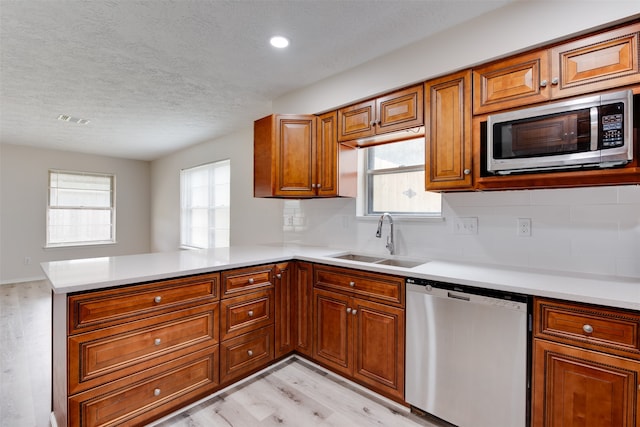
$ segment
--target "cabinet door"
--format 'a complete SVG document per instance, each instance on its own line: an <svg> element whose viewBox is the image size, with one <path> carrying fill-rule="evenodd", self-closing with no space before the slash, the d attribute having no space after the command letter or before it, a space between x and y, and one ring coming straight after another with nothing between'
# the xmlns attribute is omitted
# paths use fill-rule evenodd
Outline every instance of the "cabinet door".
<svg viewBox="0 0 640 427"><path fill-rule="evenodd" d="M424 122L423 107L423 86L419 85L395 92L386 96L381 97L376 100L376 110L377 114L376 127L376 134L385 133L408 128L422 126Z"/></svg>
<svg viewBox="0 0 640 427"><path fill-rule="evenodd" d="M294 350L294 338L293 333L295 305L294 305L292 281L292 272L293 262L277 264L275 268L275 358L278 358Z"/></svg>
<svg viewBox="0 0 640 427"><path fill-rule="evenodd" d="M314 116L277 116L276 139L278 148L276 158L277 187L275 192L275 196L294 196L307 197L315 195L315 169L316 161L315 138L316 130Z"/></svg>
<svg viewBox="0 0 640 427"><path fill-rule="evenodd" d="M339 124L338 141L343 142L371 136L375 135L375 125L376 119L375 104L375 100L370 100L349 106L338 110L338 122Z"/></svg>
<svg viewBox="0 0 640 427"><path fill-rule="evenodd" d="M640 372L640 362L555 343L534 339L534 356L532 400L533 409L532 418L532 427L596 426L601 427L637 427L640 421L637 417L640 412L640 400L638 400L638 384Z"/></svg>
<svg viewBox="0 0 640 427"><path fill-rule="evenodd" d="M404 360L405 310L359 299L354 299L351 313L354 320L354 330L355 360L354 377L377 391L403 399L404 395Z"/></svg>
<svg viewBox="0 0 640 427"><path fill-rule="evenodd" d="M351 309L349 302L350 298L343 294L314 289L314 357L315 361L329 366L339 372L350 376L352 371L352 348L349 329L352 320Z"/></svg>
<svg viewBox="0 0 640 427"><path fill-rule="evenodd" d="M318 196L327 197L334 197L338 195L338 150L337 127L337 112L335 111L318 116L318 126L316 144L317 154L316 152L317 163L316 167L317 175L315 181L316 192Z"/></svg>
<svg viewBox="0 0 640 427"><path fill-rule="evenodd" d="M521 106L538 102L546 101L550 96L548 88L551 84L548 76L548 50L542 50L522 55L474 69L473 76L474 93L473 98L473 114L486 113Z"/></svg>
<svg viewBox="0 0 640 427"><path fill-rule="evenodd" d="M313 351L313 264L306 262L297 261L295 265L292 285L294 292L293 300L295 305L294 312L294 327L293 329L295 345L295 349L302 354L312 357Z"/></svg>
<svg viewBox="0 0 640 427"><path fill-rule="evenodd" d="M551 51L552 96L557 97L574 95L640 83L639 45L640 29L640 22L632 25L605 32L554 47Z"/></svg>
<svg viewBox="0 0 640 427"><path fill-rule="evenodd" d="M426 116L425 125L427 129L425 173L425 187L427 191L471 189L473 184L471 172L472 162L471 101L471 71L465 71L425 83L425 98L426 108L429 112Z"/></svg>

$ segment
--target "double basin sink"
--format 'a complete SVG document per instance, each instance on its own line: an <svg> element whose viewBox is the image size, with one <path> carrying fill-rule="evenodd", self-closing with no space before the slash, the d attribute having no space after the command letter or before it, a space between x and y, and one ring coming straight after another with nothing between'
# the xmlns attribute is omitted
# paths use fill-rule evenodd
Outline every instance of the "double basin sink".
<svg viewBox="0 0 640 427"><path fill-rule="evenodd" d="M395 258L388 258L352 253L347 253L338 255L331 256L331 258L346 260L370 264L374 264L392 266L406 268L412 268L427 263L429 260L415 260Z"/></svg>

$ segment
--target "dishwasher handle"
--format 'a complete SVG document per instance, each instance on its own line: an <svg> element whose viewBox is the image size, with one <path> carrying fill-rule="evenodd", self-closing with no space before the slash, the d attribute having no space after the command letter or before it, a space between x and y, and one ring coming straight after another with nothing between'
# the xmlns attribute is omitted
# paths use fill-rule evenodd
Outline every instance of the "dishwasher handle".
<svg viewBox="0 0 640 427"><path fill-rule="evenodd" d="M471 300L470 296L466 295L460 295L453 293L450 291L447 292L447 297L450 298L466 301L471 301Z"/></svg>

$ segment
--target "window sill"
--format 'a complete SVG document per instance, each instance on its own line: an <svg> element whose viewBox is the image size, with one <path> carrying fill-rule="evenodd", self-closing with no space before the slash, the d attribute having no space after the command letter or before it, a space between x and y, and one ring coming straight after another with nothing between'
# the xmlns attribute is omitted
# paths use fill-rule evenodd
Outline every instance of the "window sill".
<svg viewBox="0 0 640 427"><path fill-rule="evenodd" d="M49 250L61 249L84 248L88 247L107 246L116 245L118 241L112 241L108 242L99 242L77 243L61 244L57 244L45 245L42 249Z"/></svg>

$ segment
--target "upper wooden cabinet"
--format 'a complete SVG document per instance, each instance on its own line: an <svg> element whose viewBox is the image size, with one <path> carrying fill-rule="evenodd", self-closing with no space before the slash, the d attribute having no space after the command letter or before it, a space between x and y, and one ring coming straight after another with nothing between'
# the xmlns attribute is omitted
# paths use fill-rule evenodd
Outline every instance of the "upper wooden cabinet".
<svg viewBox="0 0 640 427"><path fill-rule="evenodd" d="M550 48L512 57L473 69L474 95L473 113L479 114L517 107L552 99L577 95L640 83L639 43L640 33L640 22L592 35L554 46Z"/></svg>
<svg viewBox="0 0 640 427"><path fill-rule="evenodd" d="M338 114L339 131L338 136L338 141L345 142L414 127L422 126L424 122L423 113L423 90L422 85L417 85L383 96L339 109Z"/></svg>
<svg viewBox="0 0 640 427"><path fill-rule="evenodd" d="M339 146L336 133L336 112L331 112L320 116L310 115L270 115L254 122L254 197L291 197L295 198L328 197L355 197L356 185L357 156L354 148Z"/></svg>
<svg viewBox="0 0 640 427"><path fill-rule="evenodd" d="M472 175L471 74L470 70L458 73L433 80L425 83L425 107L428 112L425 118L426 135L425 162L425 187L427 191L460 190L471 189L473 185Z"/></svg>

